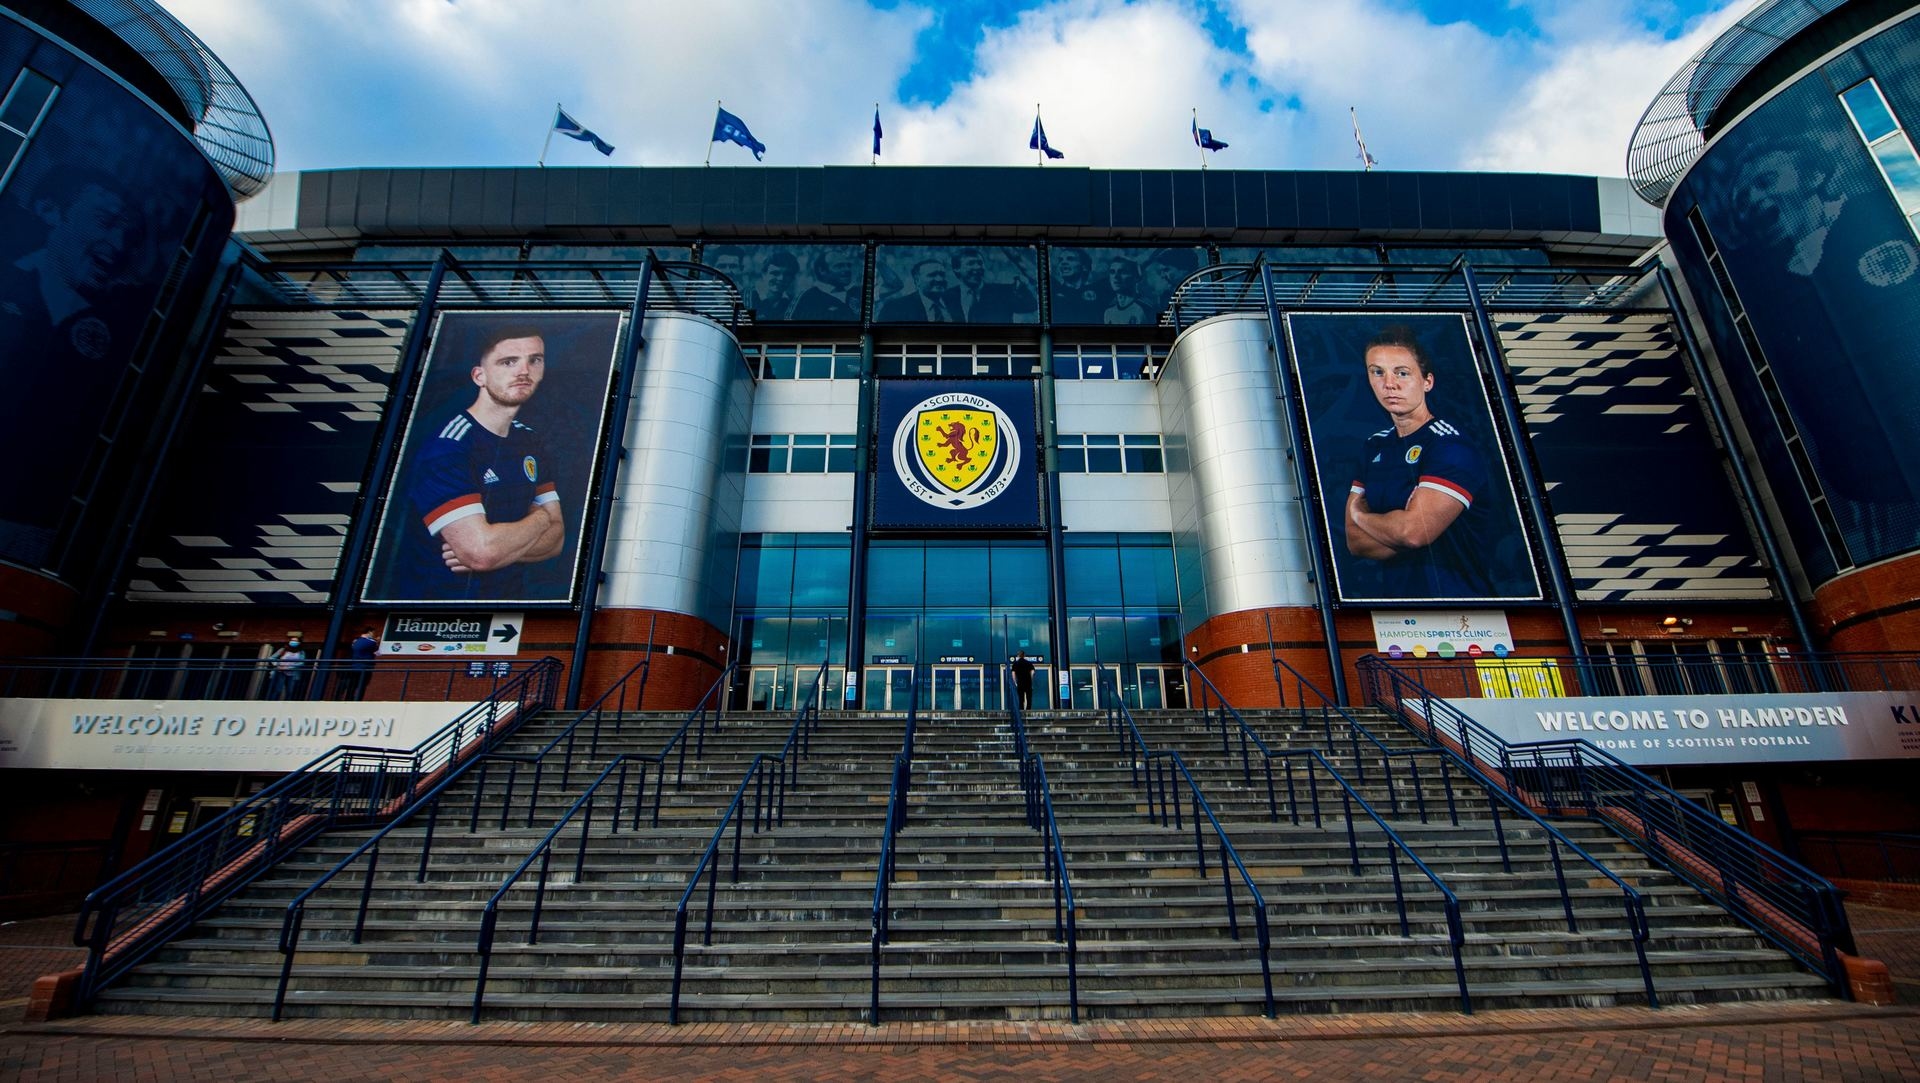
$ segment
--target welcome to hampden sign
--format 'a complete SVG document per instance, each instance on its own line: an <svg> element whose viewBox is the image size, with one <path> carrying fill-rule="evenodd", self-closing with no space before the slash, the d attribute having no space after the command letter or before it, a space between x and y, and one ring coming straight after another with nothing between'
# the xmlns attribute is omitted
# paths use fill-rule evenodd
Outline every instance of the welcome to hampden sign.
<svg viewBox="0 0 1920 1083"><path fill-rule="evenodd" d="M1920 693L1873 692L1657 697L1502 699L1449 699L1444 701L1513 744L1581 737L1631 763L1646 765L1726 764L1920 758Z"/></svg>

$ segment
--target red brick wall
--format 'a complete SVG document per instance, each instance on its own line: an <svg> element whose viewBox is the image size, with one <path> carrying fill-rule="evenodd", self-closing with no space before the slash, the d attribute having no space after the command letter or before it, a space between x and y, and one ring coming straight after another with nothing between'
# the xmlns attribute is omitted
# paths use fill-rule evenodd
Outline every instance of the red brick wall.
<svg viewBox="0 0 1920 1083"><path fill-rule="evenodd" d="M1818 634L1828 638L1827 649L1835 651L1871 651L1912 650L1920 640L1920 580L1920 554L1911 554L1840 576L1816 589L1810 616Z"/></svg>
<svg viewBox="0 0 1920 1083"><path fill-rule="evenodd" d="M1279 703L1268 653L1268 618L1271 622L1274 652L1312 683L1331 696L1330 666L1318 611L1303 607L1275 607L1220 615L1205 622L1186 636L1187 654L1235 706L1271 706ZM1589 648L1608 640L1656 639L1767 638L1792 642L1791 622L1784 613L1686 606L1670 611L1693 622L1680 633L1669 632L1661 623L1668 610L1579 610L1578 623ZM1557 610L1550 608L1506 609L1518 655L1563 655L1570 651ZM1365 655L1377 653L1370 610L1342 610L1335 614L1341 661L1352 701L1362 698L1356 664Z"/></svg>

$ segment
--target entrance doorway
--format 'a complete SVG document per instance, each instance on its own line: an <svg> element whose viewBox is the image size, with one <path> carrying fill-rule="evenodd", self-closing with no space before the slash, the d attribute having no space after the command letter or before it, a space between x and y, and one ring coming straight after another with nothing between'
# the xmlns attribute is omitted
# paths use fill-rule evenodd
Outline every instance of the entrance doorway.
<svg viewBox="0 0 1920 1083"><path fill-rule="evenodd" d="M1137 692L1130 688L1129 704L1144 709L1184 709L1188 703L1182 667L1171 665L1143 665L1137 667Z"/></svg>

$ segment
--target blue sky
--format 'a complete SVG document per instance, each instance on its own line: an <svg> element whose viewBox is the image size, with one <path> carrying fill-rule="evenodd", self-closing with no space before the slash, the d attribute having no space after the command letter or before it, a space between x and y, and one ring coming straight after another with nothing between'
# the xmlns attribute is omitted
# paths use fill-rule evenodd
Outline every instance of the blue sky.
<svg viewBox="0 0 1920 1083"><path fill-rule="evenodd" d="M549 165L675 165L705 161L715 100L723 99L769 148L766 165L866 164L875 102L888 130L883 164L1031 164L1026 141L1036 103L1068 166L1180 168L1200 164L1188 132L1192 111L1232 147L1210 159L1217 168L1357 168L1348 109L1357 109L1371 153L1385 169L1492 169L1620 175L1632 126L1657 90L1682 63L1753 3L1746 0L675 0L160 0L238 73L269 119L282 169L382 166L531 164L539 154L556 102L619 149L609 161L583 144L556 139ZM713 147L713 165L754 165L745 149Z"/></svg>

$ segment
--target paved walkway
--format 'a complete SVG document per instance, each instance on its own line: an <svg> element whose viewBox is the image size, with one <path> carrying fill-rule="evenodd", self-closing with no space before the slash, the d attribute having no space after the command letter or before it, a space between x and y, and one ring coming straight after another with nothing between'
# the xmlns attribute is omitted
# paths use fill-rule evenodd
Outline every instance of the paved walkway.
<svg viewBox="0 0 1920 1083"><path fill-rule="evenodd" d="M740 1025L417 1023L96 1017L36 1025L0 1024L0 1079L25 1081L168 1080L300 1081L561 1079L569 1083L623 1079L753 1080L994 1079L1017 1075L1027 1081L1090 1079L1331 1080L1459 1079L1808 1080L1920 1080L1920 987L1902 965L1920 961L1920 914L1852 909L1862 949L1892 962L1905 1003L1884 1009L1832 1002L1486 1012L1478 1015L1422 1014L1052 1024ZM16 1016L26 994L7 958L13 952L54 952L70 926L62 919L0 927L0 1012Z"/></svg>

